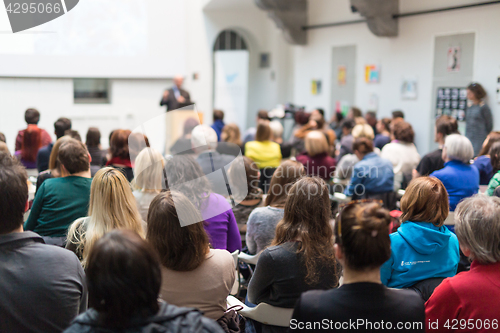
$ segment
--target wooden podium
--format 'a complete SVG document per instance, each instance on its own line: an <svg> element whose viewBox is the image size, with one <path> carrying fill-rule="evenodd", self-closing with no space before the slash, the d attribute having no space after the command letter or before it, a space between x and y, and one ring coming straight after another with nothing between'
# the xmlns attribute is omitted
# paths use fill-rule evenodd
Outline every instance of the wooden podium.
<svg viewBox="0 0 500 333"><path fill-rule="evenodd" d="M183 136L184 128L184 124L187 119L192 118L196 119L197 114L200 124L204 123L203 122L203 113L190 110L186 110L184 111L176 111L167 113L166 122L166 142L165 146L166 154L170 154L170 148L175 142L179 138Z"/></svg>

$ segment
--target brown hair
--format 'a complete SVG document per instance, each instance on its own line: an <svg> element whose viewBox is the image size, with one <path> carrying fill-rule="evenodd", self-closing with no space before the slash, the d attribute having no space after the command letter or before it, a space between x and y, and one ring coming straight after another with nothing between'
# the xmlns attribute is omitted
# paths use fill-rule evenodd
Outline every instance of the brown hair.
<svg viewBox="0 0 500 333"><path fill-rule="evenodd" d="M56 170L61 174L60 163L58 159L58 154L60 146L71 139L71 137L67 136L63 136L57 140L53 146L50 156L49 161L49 165L48 169L53 171Z"/></svg>
<svg viewBox="0 0 500 333"><path fill-rule="evenodd" d="M478 156L489 155L490 150L494 143L499 142L500 140L500 131L494 131L490 132L485 141L488 140L486 144L486 145L483 146Z"/></svg>
<svg viewBox="0 0 500 333"><path fill-rule="evenodd" d="M458 132L458 124L456 119L447 115L443 115L436 119L435 125L437 134L438 133L440 133L445 137L451 134L457 134Z"/></svg>
<svg viewBox="0 0 500 333"><path fill-rule="evenodd" d="M69 129L65 131L64 135L67 136L68 136L79 141L82 141L81 137L78 131L70 129Z"/></svg>
<svg viewBox="0 0 500 333"><path fill-rule="evenodd" d="M352 108L351 106L351 108L353 119L364 116L362 115L362 111L358 108L353 106Z"/></svg>
<svg viewBox="0 0 500 333"><path fill-rule="evenodd" d="M302 253L307 272L306 277L306 283L311 284L318 282L319 276L319 272L326 267L331 267L335 272L336 261L333 249L333 231L330 224L331 212L328 186L321 178L313 177L306 177L297 181L291 188L285 205L283 218L276 227L276 234L271 246L279 245L289 242L298 240L300 242L296 253Z"/></svg>
<svg viewBox="0 0 500 333"><path fill-rule="evenodd" d="M392 132L396 140L401 141L405 143L413 143L414 141L414 132L412 126L408 123L404 121L398 121L394 122L393 120L392 125Z"/></svg>
<svg viewBox="0 0 500 333"><path fill-rule="evenodd" d="M495 142L491 147L488 153L489 153L490 157L491 164L493 167L494 173L495 173L500 170L500 142Z"/></svg>
<svg viewBox="0 0 500 333"><path fill-rule="evenodd" d="M300 178L306 174L304 167L300 162L289 160L287 160L280 165L273 174L269 187L268 194L266 198L265 205L277 208L284 208L286 200L288 196L288 192L291 186Z"/></svg>
<svg viewBox="0 0 500 333"><path fill-rule="evenodd" d="M379 124L380 123L383 125L385 130L389 132L390 132L390 126L392 119L390 118L383 118L379 120Z"/></svg>
<svg viewBox="0 0 500 333"><path fill-rule="evenodd" d="M346 265L350 268L358 271L362 271L377 268L386 262L391 257L391 244L388 227L391 221L391 217L388 210L382 207L381 204L374 202L365 202L348 204L340 213L336 220L335 230L336 242L342 249L344 253Z"/></svg>
<svg viewBox="0 0 500 333"><path fill-rule="evenodd" d="M28 199L28 181L26 170L19 162L8 154L0 152L0 186L2 193L0 197L0 234L4 234L9 233L23 225L23 219Z"/></svg>
<svg viewBox="0 0 500 333"><path fill-rule="evenodd" d="M272 133L270 126L266 123L259 123L257 126L257 127L255 139L257 141L263 142L261 141L266 141L270 140Z"/></svg>
<svg viewBox="0 0 500 333"><path fill-rule="evenodd" d="M24 133L23 138L21 152L21 158L26 161L35 162L37 159L37 153L41 146L42 142L42 134L41 129L37 127L32 125L27 128Z"/></svg>
<svg viewBox="0 0 500 333"><path fill-rule="evenodd" d="M241 146L242 144L240 130L237 124L233 123L232 123L225 125L222 130L221 136L223 141L225 142L232 143L236 145Z"/></svg>
<svg viewBox="0 0 500 333"><path fill-rule="evenodd" d="M266 120L270 120L269 118L268 111L264 110L259 110L257 114L257 118L259 119Z"/></svg>
<svg viewBox="0 0 500 333"><path fill-rule="evenodd" d="M131 131L129 130L118 129L118 130L113 131L110 142L110 150L113 157L119 157L125 159L129 159L130 157L128 141Z"/></svg>
<svg viewBox="0 0 500 333"><path fill-rule="evenodd" d="M186 196L179 192L173 191L168 191L159 194L151 203L148 214L147 239L159 255L161 263L167 268L177 271L192 271L201 265L204 261L209 250L209 239L204 228L200 212ZM182 225L178 215L181 210L183 215L188 214L189 221L194 223L184 226Z"/></svg>
<svg viewBox="0 0 500 333"><path fill-rule="evenodd" d="M34 124L34 125L38 124L40 118L40 114L38 110L33 108L30 108L25 111L25 120L27 124Z"/></svg>
<svg viewBox="0 0 500 333"><path fill-rule="evenodd" d="M478 83L471 83L467 88L468 90L472 92L476 99L479 101L486 97L487 94L484 88Z"/></svg>
<svg viewBox="0 0 500 333"><path fill-rule="evenodd" d="M357 151L362 154L365 155L369 153L373 152L374 148L373 147L373 141L369 139L364 137L361 137L354 140L352 148L353 151Z"/></svg>
<svg viewBox="0 0 500 333"><path fill-rule="evenodd" d="M411 181L406 190L401 200L401 206L402 214L400 218L401 222L411 221L416 222L426 222L431 223L440 228L448 216L449 212L449 208L448 195L446 189L440 180L434 177L420 177Z"/></svg>
<svg viewBox="0 0 500 333"><path fill-rule="evenodd" d="M98 146L100 143L101 134L98 128L94 127L90 127L87 132L86 137L86 146L89 147L98 147Z"/></svg>
<svg viewBox="0 0 500 333"><path fill-rule="evenodd" d="M58 154L58 159L59 163L65 167L69 174L73 174L89 170L90 166L89 158L89 154L84 144L77 140L70 138L60 146Z"/></svg>
<svg viewBox="0 0 500 333"><path fill-rule="evenodd" d="M224 118L224 112L221 110L215 109L217 110L213 110L213 118L214 122L216 120L223 120Z"/></svg>

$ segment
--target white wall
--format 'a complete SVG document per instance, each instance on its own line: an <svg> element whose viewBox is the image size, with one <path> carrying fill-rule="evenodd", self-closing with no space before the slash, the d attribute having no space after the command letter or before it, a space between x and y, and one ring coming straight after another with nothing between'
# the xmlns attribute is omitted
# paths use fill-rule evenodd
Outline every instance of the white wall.
<svg viewBox="0 0 500 333"><path fill-rule="evenodd" d="M323 106L328 109L331 104L329 91L331 86L331 50L333 46L357 45L357 63L356 104L365 111L369 108L369 96L374 93L379 97L379 116L389 116L391 111L399 108L405 111L408 120L416 129L416 143L421 153L427 152L430 147L433 128L432 120L434 109L431 92L433 69L434 37L440 35L447 35L468 32L476 32L474 80L480 82L487 90L490 95L490 104L495 120L495 128L500 129L500 109L495 98L497 77L500 76L500 34L500 22L498 18L500 14L500 4L481 7L419 16L400 19L399 36L395 38L380 38L373 35L364 23L359 24L313 30L308 31L308 45L303 47L294 47L294 99L296 103L305 105L309 108ZM360 15L350 13L348 0L314 0L309 2L309 25L358 19ZM419 1L401 0L401 12L405 12L470 3L475 1L458 1L448 0L436 2L428 0ZM418 100L402 100L400 96L401 81L404 76L416 76L418 80ZM364 82L364 67L368 64L381 64L381 82L377 84L368 84ZM316 77L323 80L323 93L314 97L310 92L310 81Z"/></svg>

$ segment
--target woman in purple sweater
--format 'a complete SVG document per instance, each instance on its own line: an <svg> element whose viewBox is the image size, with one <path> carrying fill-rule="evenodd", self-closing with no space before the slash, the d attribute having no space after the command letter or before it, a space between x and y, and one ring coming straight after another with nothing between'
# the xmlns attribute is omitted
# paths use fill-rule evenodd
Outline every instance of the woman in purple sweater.
<svg viewBox="0 0 500 333"><path fill-rule="evenodd" d="M204 174L198 163L189 155L175 155L172 159L168 161L165 169L169 188L180 192L187 196L200 210L203 219L206 232L209 236L211 245L215 249L224 249L233 252L236 250L241 250L242 245L237 223L232 210L231 206L223 196L212 192L210 182ZM182 212L178 211L179 219L182 220Z"/></svg>

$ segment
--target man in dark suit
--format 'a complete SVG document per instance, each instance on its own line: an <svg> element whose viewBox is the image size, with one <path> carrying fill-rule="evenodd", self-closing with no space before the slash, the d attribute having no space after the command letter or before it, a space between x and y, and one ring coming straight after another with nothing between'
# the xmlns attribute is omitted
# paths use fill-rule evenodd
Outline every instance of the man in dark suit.
<svg viewBox="0 0 500 333"><path fill-rule="evenodd" d="M173 82L174 80L174 86L164 92L163 96L160 102L160 106L167 105L167 112L178 109L191 104L190 95L186 90L182 89L183 80L183 76L175 76Z"/></svg>

